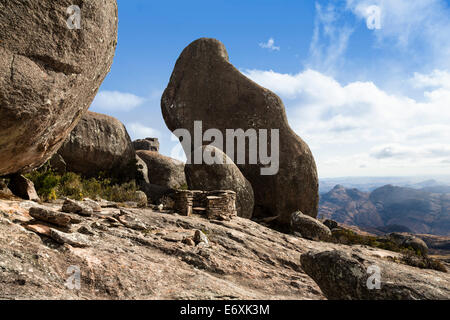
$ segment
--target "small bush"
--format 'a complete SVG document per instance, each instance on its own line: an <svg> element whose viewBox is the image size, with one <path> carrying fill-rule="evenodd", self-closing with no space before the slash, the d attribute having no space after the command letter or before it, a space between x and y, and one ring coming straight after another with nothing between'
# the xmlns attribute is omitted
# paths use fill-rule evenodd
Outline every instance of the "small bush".
<svg viewBox="0 0 450 320"><path fill-rule="evenodd" d="M439 261L422 255L418 255L417 253L414 253L414 251L408 250L403 254L402 261L406 264L415 267L423 269L430 269L439 271L444 272L446 273L447 271L446 267Z"/></svg>
<svg viewBox="0 0 450 320"><path fill-rule="evenodd" d="M86 197L93 198L99 197L109 201L119 202L138 201L136 194L138 188L134 180L121 184L104 177L98 178L84 178L77 174L70 172L60 175L54 172L47 163L41 168L26 175L26 177L32 181L39 196L45 201L54 200L58 198L65 197L77 200L81 200Z"/></svg>
<svg viewBox="0 0 450 320"><path fill-rule="evenodd" d="M385 238L380 238L372 236L366 236L358 234L352 230L344 229L340 229L338 230L333 230L332 237L332 242L350 245L366 245L372 247L386 250L401 253L403 257L399 260L393 259L397 262L424 269L431 269L443 272L447 272L445 266L437 260L428 257L418 250L417 251L410 247L406 248L398 245L389 239Z"/></svg>

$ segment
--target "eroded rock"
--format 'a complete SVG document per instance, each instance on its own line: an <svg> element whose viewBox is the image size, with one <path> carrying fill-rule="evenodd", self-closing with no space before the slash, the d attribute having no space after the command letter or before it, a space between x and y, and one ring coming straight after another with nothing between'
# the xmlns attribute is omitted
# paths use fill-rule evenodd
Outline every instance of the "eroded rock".
<svg viewBox="0 0 450 320"><path fill-rule="evenodd" d="M89 205L87 203L70 199L66 199L63 204L62 209L63 212L68 213L75 213L84 216L91 216L93 213L93 208Z"/></svg>
<svg viewBox="0 0 450 320"><path fill-rule="evenodd" d="M180 161L162 155L156 152L140 150L135 153L146 163L148 170L148 177L151 184L166 188L176 189L186 185L186 180L184 170L184 163Z"/></svg>
<svg viewBox="0 0 450 320"><path fill-rule="evenodd" d="M29 200L38 202L41 200L40 199L35 189L34 184L33 182L21 175L12 175L10 178L10 182L8 186L10 190L11 190L13 194L25 200Z"/></svg>
<svg viewBox="0 0 450 320"><path fill-rule="evenodd" d="M129 136L125 127L118 119L105 115L88 111L82 118L61 147L58 152L63 158L67 165L67 171L73 172L90 177L96 177L102 172L113 178L118 178L122 180L130 180L135 178L136 169L135 160L135 153Z"/></svg>
<svg viewBox="0 0 450 320"><path fill-rule="evenodd" d="M293 213L291 217L291 228L292 232L297 232L303 237L307 239L319 241L320 240L329 240L331 236L331 232L329 228L318 220L309 216L305 215L302 212L298 211Z"/></svg>
<svg viewBox="0 0 450 320"><path fill-rule="evenodd" d="M348 300L430 300L441 299L446 300L450 298L450 283L448 275L442 272L431 270L423 270L405 265L395 263L383 258L365 255L355 250L348 252L341 250L317 252L312 251L300 256L303 270L314 279L328 299L339 300L343 299ZM373 277L369 279L371 275L379 271L380 288L376 287L377 283Z"/></svg>
<svg viewBox="0 0 450 320"><path fill-rule="evenodd" d="M71 225L72 221L70 216L65 214L48 208L40 207L33 207L29 209L29 215L38 220L44 221L49 223L63 227L67 227Z"/></svg>
<svg viewBox="0 0 450 320"><path fill-rule="evenodd" d="M103 0L99 1L81 0L77 2L81 10L83 28L71 30L67 25L67 9L75 3L69 0L31 0L27 1L0 1L0 176L15 173L24 173L41 166L56 152L92 102L100 85L110 69L112 63L117 41L117 26L118 22L117 5L116 0Z"/></svg>
<svg viewBox="0 0 450 320"><path fill-rule="evenodd" d="M227 155L217 148L212 146L203 146L201 152L206 153L217 160L214 164L208 164L204 162L201 164L186 164L185 171L187 183L190 190L201 190L205 191L224 190L231 190L236 192L236 207L238 216L249 219L252 217L254 206L254 198L253 189L249 181L243 175L238 168Z"/></svg>
<svg viewBox="0 0 450 320"><path fill-rule="evenodd" d="M50 228L50 235L53 239L61 244L68 244L75 247L88 247L90 246L90 242L86 236L79 233L70 233L72 234L62 232L52 228Z"/></svg>
<svg viewBox="0 0 450 320"><path fill-rule="evenodd" d="M299 210L313 217L317 216L319 196L318 191L318 178L314 158L307 144L295 134L288 124L284 106L280 98L273 93L250 80L239 72L229 61L225 46L217 40L204 38L193 42L181 54L176 64L169 84L163 95L161 106L166 125L173 132L178 129L188 129L192 138L192 146L184 151L189 155L194 149L194 121L202 121L202 134L209 129L218 129L225 138L227 129L256 129L267 129L269 138L272 129L279 129L279 172L274 175L261 175L261 169L268 167L261 164L249 164L248 158L245 164L237 164L243 174L253 187L255 198L255 218L279 216L279 223L289 225L291 212ZM268 151L273 146L269 140Z"/></svg>
<svg viewBox="0 0 450 320"><path fill-rule="evenodd" d="M150 151L159 152L160 143L158 138L146 138L144 139L140 139L133 141L133 145L136 151L137 150L143 150Z"/></svg>

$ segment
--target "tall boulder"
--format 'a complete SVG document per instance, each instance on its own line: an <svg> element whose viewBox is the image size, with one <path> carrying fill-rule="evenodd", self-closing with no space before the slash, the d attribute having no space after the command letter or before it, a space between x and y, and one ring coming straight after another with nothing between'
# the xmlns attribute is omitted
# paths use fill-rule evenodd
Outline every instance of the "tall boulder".
<svg viewBox="0 0 450 320"><path fill-rule="evenodd" d="M123 180L129 180L134 178L136 171L136 159L131 140L124 125L118 120L109 116L88 111L83 117L64 143L58 152L62 157L66 163L67 171L78 173L85 176L98 176L99 172L103 172L109 176Z"/></svg>
<svg viewBox="0 0 450 320"><path fill-rule="evenodd" d="M89 107L112 64L117 41L118 14L116 0L80 0L75 2L80 10L81 28L68 28L75 25L68 23L69 18L77 13L72 0L41 0L11 1L1 0L0 5L0 176L9 174L26 172L42 165L56 152Z"/></svg>
<svg viewBox="0 0 450 320"><path fill-rule="evenodd" d="M148 178L151 184L166 188L177 189L187 185L184 170L185 163L160 154L158 152L139 150L135 153L146 163L148 171Z"/></svg>
<svg viewBox="0 0 450 320"><path fill-rule="evenodd" d="M224 190L231 190L236 192L236 207L238 216L251 219L253 213L254 205L254 196L253 189L249 181L243 175L238 168L227 155L217 148L212 146L204 146L201 153L207 153L213 158L219 160L213 164L208 164L204 162L201 164L186 164L185 171L187 183L190 190L201 190L205 191Z"/></svg>
<svg viewBox="0 0 450 320"><path fill-rule="evenodd" d="M237 164L242 173L250 182L254 190L255 198L255 217L279 216L279 223L289 225L291 213L299 210L312 217L317 217L319 199L318 190L318 178L316 166L313 156L307 144L290 129L283 103L277 95L253 82L242 74L230 63L225 47L219 40L202 38L192 43L183 51L176 64L168 86L163 95L161 104L163 116L168 127L172 131L179 129L188 129L194 142L194 121L202 121L202 133L209 129L218 129L225 137L227 129L242 129L246 131L250 129L267 129L269 138L272 129L279 129L279 172L274 175L261 175L261 168L266 167L259 160L257 164ZM195 149L193 144L190 149L184 152L189 153ZM271 151L271 141L266 148Z"/></svg>

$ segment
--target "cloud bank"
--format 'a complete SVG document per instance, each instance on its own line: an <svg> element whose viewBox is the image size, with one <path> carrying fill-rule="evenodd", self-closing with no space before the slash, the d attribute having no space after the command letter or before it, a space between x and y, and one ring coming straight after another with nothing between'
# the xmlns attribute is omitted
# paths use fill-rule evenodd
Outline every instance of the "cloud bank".
<svg viewBox="0 0 450 320"><path fill-rule="evenodd" d="M319 173L323 176L350 175L372 172L380 175L387 174L405 175L419 172L437 173L444 169L449 173L448 161L450 157L450 85L450 74L437 70L430 74L415 74L410 83L423 88L423 101L419 101L407 96L389 94L379 88L372 82L354 82L343 85L331 77L314 70L309 69L297 74L283 74L272 71L248 70L244 72L249 78L280 95L286 103L289 121L294 130L308 142L316 156L319 168Z"/></svg>

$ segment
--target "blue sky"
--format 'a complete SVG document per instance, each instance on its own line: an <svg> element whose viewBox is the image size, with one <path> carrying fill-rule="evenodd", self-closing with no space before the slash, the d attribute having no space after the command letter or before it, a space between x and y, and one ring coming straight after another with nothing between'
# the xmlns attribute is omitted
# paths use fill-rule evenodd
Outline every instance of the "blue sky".
<svg viewBox="0 0 450 320"><path fill-rule="evenodd" d="M189 1L119 0L119 37L115 60L110 72L90 110L115 116L125 124L132 138L155 136L161 139L162 153L173 156L174 142L162 119L159 100L168 82L178 55L189 43L200 37L210 37L220 39L226 46L232 63L250 78L280 95L286 105L289 121L294 130L310 145L318 165L320 177L410 175L431 175L450 174L450 37L450 0L322 0L314 1L284 0L231 0Z"/></svg>

